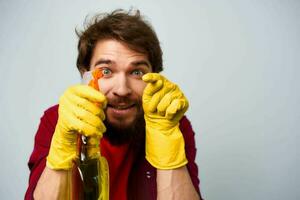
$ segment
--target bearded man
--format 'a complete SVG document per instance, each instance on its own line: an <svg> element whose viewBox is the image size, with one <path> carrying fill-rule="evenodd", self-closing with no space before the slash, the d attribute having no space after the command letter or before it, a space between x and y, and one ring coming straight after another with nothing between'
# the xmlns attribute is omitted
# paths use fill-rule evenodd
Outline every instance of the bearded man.
<svg viewBox="0 0 300 200"><path fill-rule="evenodd" d="M189 121L184 115L188 107L188 102L180 88L159 73L163 70L162 59L162 53L158 39L150 24L144 20L138 11L115 10L111 13L96 15L82 32L77 32L79 37L77 67L82 76L86 71L100 70L102 76L99 81L99 91L87 85L77 85L69 87L60 98L59 104L52 107L45 111L35 138L35 145L28 164L31 171L29 183L25 199L65 199L65 194L68 189L69 172L72 167L76 154L77 136L80 134L98 139L102 155L106 158L109 168L109 196L111 200L158 199L201 199L199 187L198 170L195 160L196 152L194 134Z"/></svg>

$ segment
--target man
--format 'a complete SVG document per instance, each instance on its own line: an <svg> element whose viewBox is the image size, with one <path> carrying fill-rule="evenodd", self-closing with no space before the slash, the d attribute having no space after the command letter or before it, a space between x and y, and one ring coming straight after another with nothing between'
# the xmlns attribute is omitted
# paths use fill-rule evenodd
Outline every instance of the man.
<svg viewBox="0 0 300 200"><path fill-rule="evenodd" d="M102 72L102 77L99 81L99 91L85 85L78 85L68 88L60 99L59 106L52 107L45 112L35 138L35 147L28 164L31 171L29 183L25 199L64 199L64 195L68 189L68 175L76 154L76 143L77 133L100 139L100 151L107 160L109 167L109 193L110 199L182 199L201 199L199 188L198 170L195 161L196 148L195 148L194 133L189 122L184 114L188 107L188 101L178 86L174 84L158 73L162 70L162 52L156 34L148 23L140 16L139 11L133 12L126 12L122 10L117 10L109 14L97 15L94 19L79 36L77 66L81 74L87 71L98 69Z"/></svg>

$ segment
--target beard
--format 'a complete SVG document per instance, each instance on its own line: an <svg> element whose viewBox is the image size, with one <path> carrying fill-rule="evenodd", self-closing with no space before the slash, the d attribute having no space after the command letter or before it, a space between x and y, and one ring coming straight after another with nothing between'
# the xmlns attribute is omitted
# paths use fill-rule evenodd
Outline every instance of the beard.
<svg viewBox="0 0 300 200"><path fill-rule="evenodd" d="M106 131L104 134L104 136L111 144L116 145L129 144L137 147L143 144L144 143L145 135L145 126L144 113L142 108L142 104L141 100L132 100L126 97L119 97L109 101L108 106L111 102L112 104L125 103L129 105L130 105L134 103L134 107L135 105L137 111L135 115L134 120L129 124L125 124L121 118L117 123L111 123L107 117L104 121L104 123L106 127Z"/></svg>

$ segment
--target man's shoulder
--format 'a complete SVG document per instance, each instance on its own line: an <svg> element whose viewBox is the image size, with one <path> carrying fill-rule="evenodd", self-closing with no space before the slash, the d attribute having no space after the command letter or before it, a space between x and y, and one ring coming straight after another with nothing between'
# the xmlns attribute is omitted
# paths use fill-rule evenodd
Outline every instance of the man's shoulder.
<svg viewBox="0 0 300 200"><path fill-rule="evenodd" d="M185 116L184 115L180 121L179 126L179 127L181 131L183 136L186 143L186 144L192 142L190 143L194 143L193 140L194 142L195 133L192 127L190 120Z"/></svg>
<svg viewBox="0 0 300 200"><path fill-rule="evenodd" d="M183 134L190 133L192 132L194 134L190 120L185 116L183 116L179 123L179 127Z"/></svg>
<svg viewBox="0 0 300 200"><path fill-rule="evenodd" d="M190 124L190 120L188 119L186 115L185 115L181 118L180 123L180 125L184 124L185 125Z"/></svg>
<svg viewBox="0 0 300 200"><path fill-rule="evenodd" d="M53 114L58 113L58 109L59 105L57 104L55 105L54 105L50 107L43 112L46 114L51 114L49 115Z"/></svg>
<svg viewBox="0 0 300 200"><path fill-rule="evenodd" d="M37 147L46 148L44 147L49 148L51 141L51 139L55 130L56 125L58 118L58 105L55 105L50 107L45 110L43 115L40 119L40 123L37 131L35 137L35 146Z"/></svg>
<svg viewBox="0 0 300 200"><path fill-rule="evenodd" d="M54 105L45 110L43 116L41 118L41 122L46 124L50 124L51 126L55 126L57 122L58 116L58 107L59 107L57 103L56 105Z"/></svg>

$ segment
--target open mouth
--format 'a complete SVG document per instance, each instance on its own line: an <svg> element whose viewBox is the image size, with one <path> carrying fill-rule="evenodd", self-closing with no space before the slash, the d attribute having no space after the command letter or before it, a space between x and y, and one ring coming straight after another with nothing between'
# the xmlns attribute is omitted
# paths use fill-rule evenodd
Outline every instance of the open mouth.
<svg viewBox="0 0 300 200"><path fill-rule="evenodd" d="M108 104L107 109L108 115L111 116L118 118L126 118L133 114L134 114L136 106L135 105L137 104L119 104L111 105L113 104Z"/></svg>
<svg viewBox="0 0 300 200"><path fill-rule="evenodd" d="M130 105L126 104L119 104L111 105L113 104L108 104L107 107L110 108L118 110L124 110L129 109L136 106L134 105L136 104L128 104Z"/></svg>

